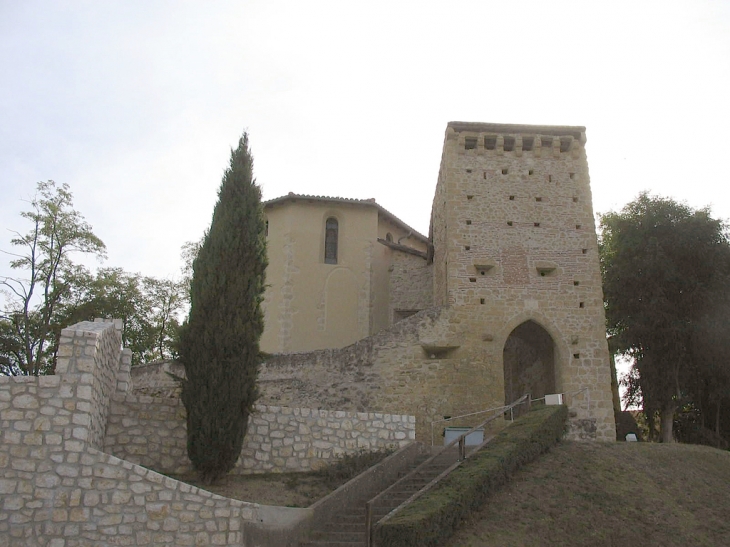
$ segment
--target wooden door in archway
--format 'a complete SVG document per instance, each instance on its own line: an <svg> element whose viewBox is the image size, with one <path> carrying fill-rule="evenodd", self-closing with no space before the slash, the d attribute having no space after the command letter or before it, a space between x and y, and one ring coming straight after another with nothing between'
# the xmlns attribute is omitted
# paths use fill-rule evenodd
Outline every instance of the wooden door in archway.
<svg viewBox="0 0 730 547"><path fill-rule="evenodd" d="M534 400L555 392L555 345L551 336L544 328L537 323L530 320L521 324L513 330L505 343L503 353L505 404L509 404L528 392Z"/></svg>

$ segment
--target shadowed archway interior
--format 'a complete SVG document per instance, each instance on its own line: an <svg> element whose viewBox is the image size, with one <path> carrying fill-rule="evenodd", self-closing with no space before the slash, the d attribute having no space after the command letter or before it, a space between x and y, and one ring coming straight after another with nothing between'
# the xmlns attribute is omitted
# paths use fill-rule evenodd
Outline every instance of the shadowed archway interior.
<svg viewBox="0 0 730 547"><path fill-rule="evenodd" d="M526 393L530 393L532 398L540 398L555 391L555 345L550 335L545 329L535 322L530 320L521 324L513 330L505 343L503 351L505 398L505 404L509 404Z"/></svg>

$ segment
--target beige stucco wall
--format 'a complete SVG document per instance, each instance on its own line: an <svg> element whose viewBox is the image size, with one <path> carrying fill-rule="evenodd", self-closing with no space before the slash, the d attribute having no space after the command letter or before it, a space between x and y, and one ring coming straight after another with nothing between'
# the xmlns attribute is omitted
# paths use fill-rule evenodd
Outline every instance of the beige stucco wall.
<svg viewBox="0 0 730 547"><path fill-rule="evenodd" d="M409 229L388 217L373 201L346 201L295 196L264 205L268 226L268 250L267 289L264 300L265 328L261 341L262 350L271 353L311 351L317 349L343 347L390 326L392 319L390 299L392 264L397 251L377 241L390 235L395 242L402 238L402 244L424 253L428 245L421 236L409 236ZM326 220L331 217L338 219L338 264L326 264L324 260L324 236Z"/></svg>
<svg viewBox="0 0 730 547"><path fill-rule="evenodd" d="M268 352L304 351L329 347L342 347L370 334L370 273L377 229L377 211L372 208L353 205L303 201L298 200L265 207L268 224L268 250L267 289L264 302L265 328L261 341L262 350ZM338 264L325 264L324 259L324 235L325 221L332 216L339 221Z"/></svg>

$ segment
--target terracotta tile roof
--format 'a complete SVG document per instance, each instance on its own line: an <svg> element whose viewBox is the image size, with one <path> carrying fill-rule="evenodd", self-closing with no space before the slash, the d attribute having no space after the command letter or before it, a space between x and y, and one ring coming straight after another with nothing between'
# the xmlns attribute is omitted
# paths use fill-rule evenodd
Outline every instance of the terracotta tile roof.
<svg viewBox="0 0 730 547"><path fill-rule="evenodd" d="M262 202L265 208L291 201L313 201L327 203L338 203L373 207L376 208L381 215L408 231L418 238L425 242L428 242L428 238L405 223L392 213L377 203L374 198L364 199L299 194L290 192L287 195Z"/></svg>

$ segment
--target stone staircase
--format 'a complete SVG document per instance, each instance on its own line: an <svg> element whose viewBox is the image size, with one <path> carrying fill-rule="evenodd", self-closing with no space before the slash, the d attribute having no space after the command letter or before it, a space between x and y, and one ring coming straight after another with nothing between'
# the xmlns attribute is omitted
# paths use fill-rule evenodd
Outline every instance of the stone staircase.
<svg viewBox="0 0 730 547"><path fill-rule="evenodd" d="M407 469L400 473L399 478L383 490L384 494L377 499L372 510L372 523L374 524L427 485L458 460L458 448L438 449L433 453L420 454ZM333 513L327 522L312 529L308 540L300 543L300 547L367 547L366 522L366 503L374 496L365 494L356 499L350 504ZM423 463L437 453L436 457L425 465Z"/></svg>

